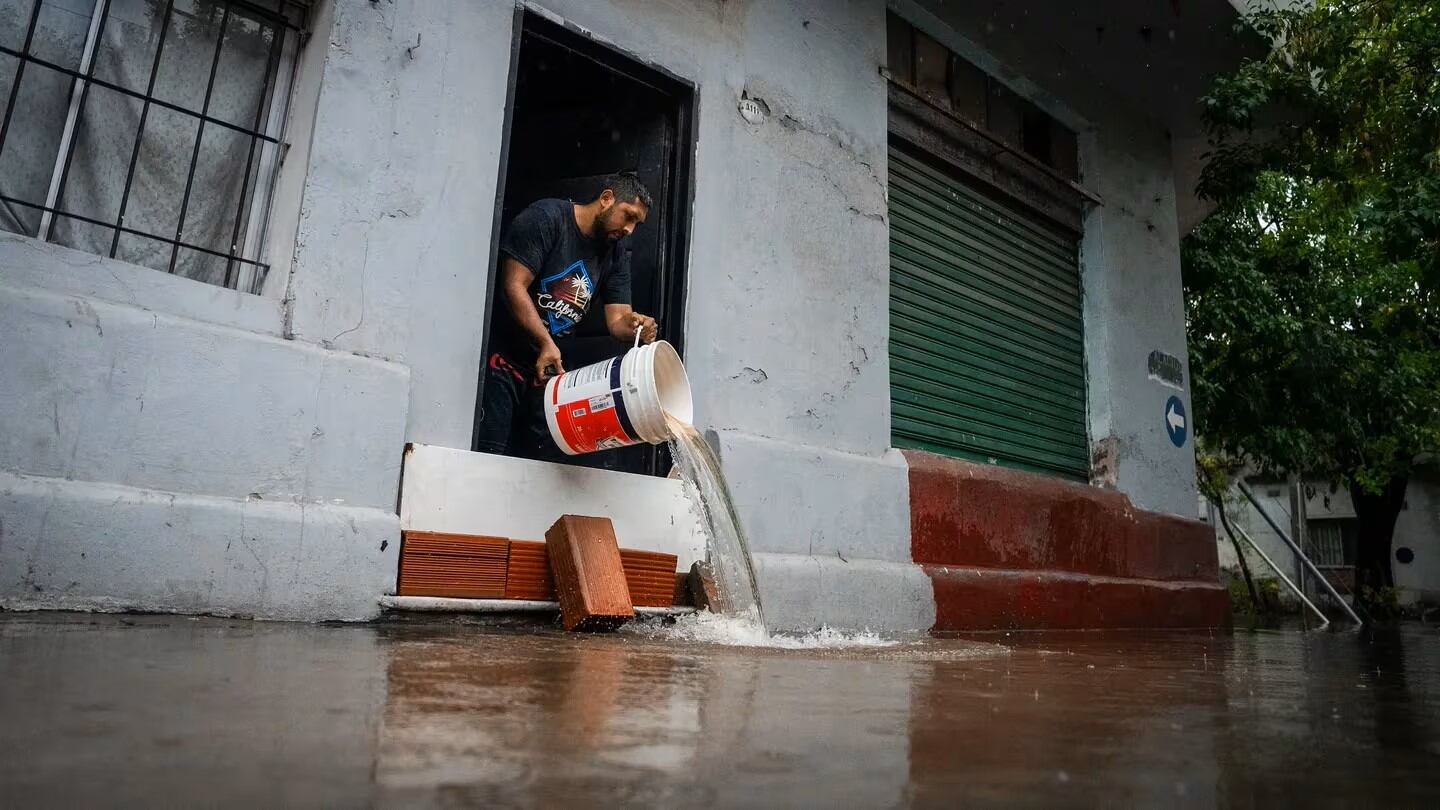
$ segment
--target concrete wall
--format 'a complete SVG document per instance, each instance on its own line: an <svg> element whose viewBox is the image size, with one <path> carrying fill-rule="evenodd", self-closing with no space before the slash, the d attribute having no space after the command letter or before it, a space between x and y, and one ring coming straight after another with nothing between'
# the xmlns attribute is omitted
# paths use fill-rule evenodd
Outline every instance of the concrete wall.
<svg viewBox="0 0 1440 810"><path fill-rule="evenodd" d="M468 449L472 434L489 254L514 7L512 3L410 0L377 3L334 1L334 20L315 121L292 272L285 297L290 304L289 331L295 339L406 365L412 374L405 439Z"/></svg>
<svg viewBox="0 0 1440 810"><path fill-rule="evenodd" d="M1431 467L1421 467L1415 472L1407 488L1404 507L1397 518L1392 544L1394 552L1407 547L1413 552L1413 561L1404 564L1392 555L1391 563L1396 587L1400 590L1399 598L1402 604L1412 604L1419 601L1434 603L1440 600L1440 472ZM1308 519L1354 518L1354 507L1348 491L1343 489L1332 492L1327 483L1313 482L1307 492L1306 515Z"/></svg>
<svg viewBox="0 0 1440 810"><path fill-rule="evenodd" d="M403 443L410 437L468 445L478 363L478 337L498 152L499 102L492 90L505 87L504 70L485 70L477 60L508 51L512 8L505 4L322 2L301 60L287 138L294 144L276 198L266 296L246 296L17 237L0 237L0 337L10 349L0 357L0 500L0 605L8 607L97 607L240 613L279 618L363 618L376 615L376 596L394 581L398 531L395 504ZM423 59L405 54L423 35Z"/></svg>
<svg viewBox="0 0 1440 810"><path fill-rule="evenodd" d="M927 581L910 562L905 465L889 448L888 257L884 175L886 140L885 86L877 68L884 60L884 6L872 0L769 3L546 0L537 6L695 84L700 102L686 330L687 367L695 393L697 421L717 446L754 550L769 620L778 626L811 627L824 623L923 630L931 621ZM761 125L746 124L735 108L743 94L764 99L771 116Z"/></svg>
<svg viewBox="0 0 1440 810"><path fill-rule="evenodd" d="M330 617L315 593L292 591L282 605L266 583L247 580L229 554L256 554L261 569L305 542L305 510L320 506L357 510L374 558L328 577L325 590L347 594L344 617L363 616L393 566L394 499L400 450L406 440L464 448L470 437L514 5L509 2L398 2L325 4L303 59L289 139L296 145L282 179L272 235L294 234L293 252L276 242L264 297L246 297L16 238L3 241L12 342L23 347L4 370L32 384L7 393L0 416L6 428L0 467L17 476L0 546L6 603L13 606L98 604ZM871 558L878 576L904 583L910 573L904 467L888 454L887 277L884 177L883 7L879 3L689 4L557 2L536 10L562 17L697 84L700 104L687 357L704 426L713 429L759 551L780 554L765 565L814 580L843 558ZM84 533L103 524L124 570L171 569L182 597L163 597L139 579L122 586L68 558L94 540ZM875 612L860 577L836 576L795 610L820 618L844 603L854 624ZM95 496L120 486L149 516L125 525L85 515ZM254 536L222 521L274 498L294 514ZM218 550L186 562L150 530L165 523L189 526L182 540ZM836 481L886 507L846 515L829 509ZM771 120L752 128L734 110L742 92L767 99ZM776 469L814 469L823 450L826 475L792 480L784 499L775 497ZM65 538L52 538L55 498L72 501L76 517ZM818 517L799 549L796 514ZM71 290L71 273L87 273L91 287ZM903 625L928 627L923 605Z"/></svg>
<svg viewBox="0 0 1440 810"><path fill-rule="evenodd" d="M1233 525L1254 540L1292 582L1299 583L1301 565L1285 544L1238 491L1232 491L1227 501L1227 516ZM1258 580L1275 580L1280 603L1293 610L1304 610L1303 606L1288 587L1278 580L1275 570L1237 533L1237 539L1253 577ZM1261 484L1251 483L1251 490L1270 515L1289 531L1290 523L1290 503L1288 484ZM1219 521L1219 516L1206 509L1205 517L1215 530L1220 567L1240 577L1238 559L1233 546ZM1207 506L1202 502L1201 509L1205 510Z"/></svg>
<svg viewBox="0 0 1440 810"><path fill-rule="evenodd" d="M1408 604L1423 600L1432 603L1440 600L1440 472L1431 467L1420 467L1413 476L1406 491L1404 507L1397 518L1392 545L1393 549L1409 548L1413 553L1412 563L1402 563L1392 556L1392 570L1402 603ZM1347 490L1331 492L1327 484L1316 482L1311 485L1306 506L1306 517L1313 519L1354 517L1353 503Z"/></svg>
<svg viewBox="0 0 1440 810"><path fill-rule="evenodd" d="M530 6L694 83L700 100L686 336L698 421L717 445L759 562L765 595L789 607L768 612L779 625L807 626L825 616L836 623L924 627L930 616L923 579L910 563L909 521L904 460L889 449L887 228L885 218L885 161L884 8L879 2L707 3L660 4L635 0L544 0ZM1187 514L1194 493L1192 448L1171 446L1163 425L1163 403L1175 390L1149 378L1145 360L1155 347L1184 358L1184 334L1170 149L1162 126L1097 89L1073 69L1048 95L1031 76L1053 77L1053 50L1038 48L1029 32L975 45L987 32L982 18L951 17L931 22L958 51L985 49L995 70L1083 132L1086 182L1106 200L1086 221L1085 260L1087 348L1091 355L1091 432L1116 454L1117 484L1139 507ZM734 109L742 94L763 99L771 116L759 126L746 123ZM444 324L443 312L434 329L460 344L471 338L473 323ZM488 53L490 71L503 74L505 51L496 47ZM487 104L503 101L502 88L481 84Z"/></svg>
<svg viewBox="0 0 1440 810"><path fill-rule="evenodd" d="M1397 520L1394 542L1394 548L1408 547L1415 553L1413 562L1405 564L1394 562L1394 574L1397 587L1402 589L1402 601L1423 600L1430 603L1440 602L1440 471L1425 467L1417 473L1410 483L1406 496L1406 507Z"/></svg>
<svg viewBox="0 0 1440 810"><path fill-rule="evenodd" d="M272 217L271 273L262 296L246 296L16 237L0 238L0 380L0 605L12 607L126 607L302 618L365 618L393 580L399 523L394 508L403 443L469 447L514 8L510 0L336 0L322 4L297 79L287 157ZM929 582L911 561L906 463L889 447L888 266L885 184L885 5L882 1L542 0L534 7L696 84L699 110L685 345L700 423L719 450L754 547L770 618L779 626L841 625L923 630L935 617ZM1093 439L1115 438L1119 485L1140 507L1186 513L1194 498L1190 447L1169 446L1160 409L1171 391L1145 377L1145 358L1153 347L1184 357L1173 197L1163 130L1068 71L1058 78L1042 32L987 31L982 15L938 5L945 41L989 54L996 69L1083 133L1085 182L1106 200L1088 219L1084 257ZM735 111L742 94L765 100L770 119L752 126Z"/></svg>
<svg viewBox="0 0 1440 810"><path fill-rule="evenodd" d="M393 570L395 554L380 547L395 532L394 500L409 378L405 367L281 338L280 303L17 237L0 234L0 380L0 590L0 607L93 607L223 612L276 617L362 617L374 613L372 593Z"/></svg>
<svg viewBox="0 0 1440 810"><path fill-rule="evenodd" d="M1071 3L1039 3L1025 14L1023 27L1005 22L1016 11L1001 2L948 3L937 0L889 0L895 11L1069 126L1079 134L1081 183L1104 201L1090 209L1084 221L1082 267L1091 443L1096 452L1108 456L1115 472L1113 485L1141 508L1188 516L1192 514L1195 491L1192 440L1178 448L1171 443L1164 426L1165 402L1178 394L1188 409L1188 392L1150 377L1147 362L1150 352L1157 349L1186 361L1176 202L1169 138L1161 115L1129 97L1126 87L1104 82L1058 43L1070 35ZM1133 11L1099 4L1087 13L1103 16L1118 30ZM1142 73L1146 65L1135 64L1131 69Z"/></svg>

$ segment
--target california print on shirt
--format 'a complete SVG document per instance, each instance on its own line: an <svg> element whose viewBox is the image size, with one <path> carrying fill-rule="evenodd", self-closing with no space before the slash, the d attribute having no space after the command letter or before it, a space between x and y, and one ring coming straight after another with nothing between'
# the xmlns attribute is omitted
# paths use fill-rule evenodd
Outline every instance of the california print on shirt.
<svg viewBox="0 0 1440 810"><path fill-rule="evenodd" d="M559 335L574 327L583 317L587 310L592 294L593 284L583 260L578 260L557 274L541 279L537 293L537 306L543 313L551 335Z"/></svg>

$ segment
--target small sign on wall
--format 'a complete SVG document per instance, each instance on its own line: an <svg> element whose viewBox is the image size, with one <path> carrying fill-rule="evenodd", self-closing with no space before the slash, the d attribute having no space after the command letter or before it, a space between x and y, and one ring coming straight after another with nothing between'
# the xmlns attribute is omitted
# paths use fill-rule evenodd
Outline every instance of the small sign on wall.
<svg viewBox="0 0 1440 810"><path fill-rule="evenodd" d="M1164 419L1166 430L1172 443L1177 447L1184 447L1188 432L1188 421L1184 404L1178 396L1172 396L1166 402L1164 412Z"/></svg>
<svg viewBox="0 0 1440 810"><path fill-rule="evenodd" d="M1149 353L1147 366L1150 378L1176 388L1184 389L1184 375L1183 366L1179 358L1159 350L1155 350Z"/></svg>

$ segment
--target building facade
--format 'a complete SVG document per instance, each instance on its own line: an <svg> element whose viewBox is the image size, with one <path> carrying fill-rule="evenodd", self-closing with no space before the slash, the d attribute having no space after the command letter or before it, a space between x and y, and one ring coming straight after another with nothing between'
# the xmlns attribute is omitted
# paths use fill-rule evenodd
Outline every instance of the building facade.
<svg viewBox="0 0 1440 810"><path fill-rule="evenodd" d="M1191 193L1202 144L1195 101L1209 74L1235 63L1232 4L943 3L938 1L513 0L0 0L0 199L0 606L210 612L297 619L366 619L394 585L401 526L429 525L519 538L577 508L611 514L623 543L692 550L680 486L470 452L499 226L525 194L562 194L595 168L563 165L576 149L656 172L662 216L650 231L647 284L666 337L682 347L701 426L720 454L754 551L771 624L910 630L957 627L1223 623L1212 533L1191 517L1195 496L1178 239L1200 213Z"/></svg>
<svg viewBox="0 0 1440 810"><path fill-rule="evenodd" d="M1354 596L1357 522L1349 491L1318 479L1292 482L1255 480L1249 486L1262 507L1291 538L1296 540L1342 596L1349 599ZM1417 466L1407 488L1403 507L1397 518L1392 543L1392 569L1398 602L1403 606L1433 605L1440 600L1440 476L1431 462ZM1235 490L1227 500L1227 514L1250 537L1293 583L1303 583L1312 601L1323 599L1323 588L1302 571L1303 565L1252 504ZM1240 539L1253 576L1257 579L1277 579L1276 573L1262 557ZM1221 532L1220 566L1234 577L1240 574L1234 549ZM1276 582L1280 602L1297 610L1303 609L1286 586ZM1212 523L1219 522L1213 506L1202 502L1202 518Z"/></svg>

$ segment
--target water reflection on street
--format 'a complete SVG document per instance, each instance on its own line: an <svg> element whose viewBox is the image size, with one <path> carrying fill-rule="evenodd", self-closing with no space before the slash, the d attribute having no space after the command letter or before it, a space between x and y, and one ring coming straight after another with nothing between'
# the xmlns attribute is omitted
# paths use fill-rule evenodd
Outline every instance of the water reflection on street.
<svg viewBox="0 0 1440 810"><path fill-rule="evenodd" d="M1302 803L1436 806L1440 793L1440 632L1416 626L1381 634L1220 633L1001 635L846 650L745 649L639 636L572 637L550 630L500 630L456 621L328 627L157 617L7 615L0 618L0 784L15 803L258 803L407 806L609 804L712 806L865 806L985 804L1243 806Z"/></svg>

